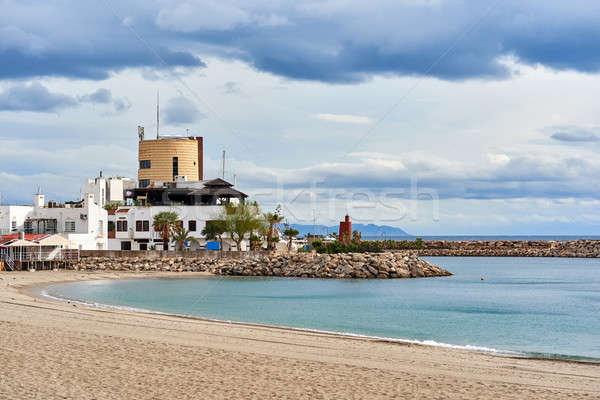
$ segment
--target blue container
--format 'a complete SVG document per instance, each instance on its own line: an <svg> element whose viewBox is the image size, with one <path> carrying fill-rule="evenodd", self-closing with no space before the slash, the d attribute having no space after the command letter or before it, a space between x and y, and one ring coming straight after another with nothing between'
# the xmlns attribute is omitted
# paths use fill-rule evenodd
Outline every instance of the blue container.
<svg viewBox="0 0 600 400"><path fill-rule="evenodd" d="M219 250L220 248L220 243L218 242L207 242L206 245L206 249L209 250Z"/></svg>

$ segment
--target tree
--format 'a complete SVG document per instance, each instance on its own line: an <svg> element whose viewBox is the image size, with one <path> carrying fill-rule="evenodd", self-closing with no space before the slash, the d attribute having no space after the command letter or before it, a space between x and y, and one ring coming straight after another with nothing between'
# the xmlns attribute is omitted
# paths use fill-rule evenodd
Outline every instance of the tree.
<svg viewBox="0 0 600 400"><path fill-rule="evenodd" d="M267 243L267 250L273 250L277 241L279 241L277 224L281 223L284 218L281 214L281 207L282 206L278 205L274 213L264 213L264 218L268 227L265 234Z"/></svg>
<svg viewBox="0 0 600 400"><path fill-rule="evenodd" d="M173 231L173 240L176 244L178 250L183 251L185 246L185 242L195 242L197 241L194 237L190 235L190 231L187 230L180 226L177 226Z"/></svg>
<svg viewBox="0 0 600 400"><path fill-rule="evenodd" d="M154 216L153 223L153 229L160 234L163 241L163 250L168 250L169 246L170 239L172 231L178 226L178 220L179 218L177 212L160 212Z"/></svg>
<svg viewBox="0 0 600 400"><path fill-rule="evenodd" d="M244 239L255 231L259 229L264 222L257 203L248 203L242 202L238 204L229 203L224 205L224 208L220 218L223 224L225 231L236 244L238 251L241 249L241 244Z"/></svg>
<svg viewBox="0 0 600 400"><path fill-rule="evenodd" d="M220 250L223 250L222 236L226 230L223 221L219 220L213 220L211 221L207 221L205 227L201 233L205 236L207 240L218 240L220 244Z"/></svg>
<svg viewBox="0 0 600 400"><path fill-rule="evenodd" d="M285 237L288 238L289 242L288 243L288 250L291 251L292 245L292 241L299 233L299 231L293 228L289 227L286 228L284 232L283 231Z"/></svg>
<svg viewBox="0 0 600 400"><path fill-rule="evenodd" d="M253 252L254 251L260 248L262 240L261 237L255 234L251 234L249 240L250 244L250 248Z"/></svg>

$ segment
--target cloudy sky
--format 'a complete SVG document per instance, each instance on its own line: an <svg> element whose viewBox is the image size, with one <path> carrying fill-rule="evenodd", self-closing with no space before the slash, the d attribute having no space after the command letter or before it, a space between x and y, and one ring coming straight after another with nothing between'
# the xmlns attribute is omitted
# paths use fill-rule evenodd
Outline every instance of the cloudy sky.
<svg viewBox="0 0 600 400"><path fill-rule="evenodd" d="M416 234L600 234L600 23L600 2L589 0L436 0L306 1L240 0L134 1L0 0L0 194L2 203L28 203L38 184L51 200L77 199L85 178L95 176L101 169L105 175L137 176L137 125L144 125L148 136L155 131L156 92L160 91L162 134L204 135L206 177L218 176L221 151L228 151L226 176L268 209L282 203L289 221L311 223L314 215L321 223L332 224L348 211L357 222L394 225Z"/></svg>

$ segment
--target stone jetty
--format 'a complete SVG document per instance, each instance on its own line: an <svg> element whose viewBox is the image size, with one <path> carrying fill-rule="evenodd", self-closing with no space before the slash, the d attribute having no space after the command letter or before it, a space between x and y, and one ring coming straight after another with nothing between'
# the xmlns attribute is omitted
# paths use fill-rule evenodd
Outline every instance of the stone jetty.
<svg viewBox="0 0 600 400"><path fill-rule="evenodd" d="M600 258L600 240L573 240L564 242L552 241L426 241L422 242L422 248L413 251L419 256L465 256L520 257L535 257Z"/></svg>
<svg viewBox="0 0 600 400"><path fill-rule="evenodd" d="M77 264L72 265L71 269L86 271L106 270L123 271L152 271L209 272L216 275L233 276L272 276L279 277L380 279L411 278L449 276L451 273L419 258L413 252L388 252L383 253L321 254L300 253L296 254L261 254L245 258L215 257L172 257L166 258L144 257L85 257Z"/></svg>

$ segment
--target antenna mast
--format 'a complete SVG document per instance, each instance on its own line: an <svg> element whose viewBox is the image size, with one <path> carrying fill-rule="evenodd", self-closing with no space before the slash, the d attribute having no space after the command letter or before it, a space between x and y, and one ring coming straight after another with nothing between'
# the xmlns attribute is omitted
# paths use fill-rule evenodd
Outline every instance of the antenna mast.
<svg viewBox="0 0 600 400"><path fill-rule="evenodd" d="M226 152L227 151L223 150L222 157L222 179L225 180L225 174L226 156Z"/></svg>
<svg viewBox="0 0 600 400"><path fill-rule="evenodd" d="M157 101L156 120L156 128L157 140L160 138L159 133L159 92L157 89Z"/></svg>

